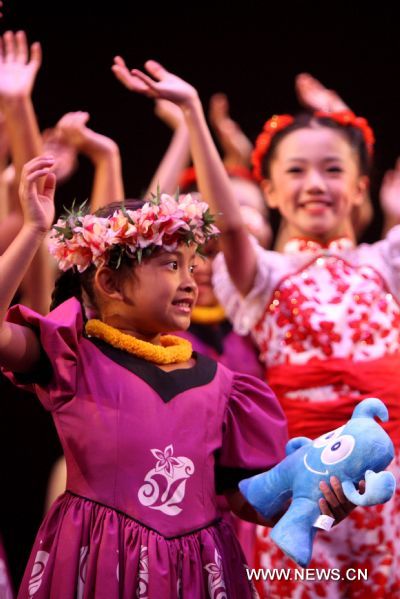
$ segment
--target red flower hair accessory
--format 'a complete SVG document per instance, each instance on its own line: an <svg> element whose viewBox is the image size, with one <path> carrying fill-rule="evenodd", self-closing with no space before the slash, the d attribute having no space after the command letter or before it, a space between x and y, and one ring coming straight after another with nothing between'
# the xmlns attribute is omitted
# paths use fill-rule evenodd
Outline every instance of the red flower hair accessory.
<svg viewBox="0 0 400 599"><path fill-rule="evenodd" d="M372 156L373 152L373 148L375 141L375 137L372 129L365 118L356 116L352 111L348 110L343 110L345 111L333 112L315 111L314 116L318 118L327 118L332 120L343 126L352 126L358 128L362 133L367 149L369 155Z"/></svg>
<svg viewBox="0 0 400 599"><path fill-rule="evenodd" d="M262 181L263 177L262 172L262 162L270 146L272 139L276 133L286 128L294 122L294 117L287 114L275 115L266 122L261 133L257 138L254 150L253 150L252 154L253 174L257 181Z"/></svg>

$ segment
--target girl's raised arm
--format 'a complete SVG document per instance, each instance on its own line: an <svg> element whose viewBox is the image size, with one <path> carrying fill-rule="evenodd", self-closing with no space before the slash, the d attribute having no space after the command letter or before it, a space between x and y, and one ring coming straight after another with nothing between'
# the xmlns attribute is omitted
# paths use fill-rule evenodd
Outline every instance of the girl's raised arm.
<svg viewBox="0 0 400 599"><path fill-rule="evenodd" d="M115 75L127 88L152 98L162 98L175 103L182 109L190 135L191 150L201 194L213 212L220 213L216 223L221 232L221 243L231 278L240 292L244 295L250 291L254 282L256 271L256 255L242 219L239 205L233 193L230 182L208 128L197 92L191 85L165 69L158 63L151 60L146 62L145 67L151 77L136 69L129 71L122 59L118 57L112 68Z"/></svg>
<svg viewBox="0 0 400 599"><path fill-rule="evenodd" d="M77 111L65 114L56 125L56 133L61 141L89 158L94 166L94 178L90 201L90 209L92 213L109 203L122 200L125 196L122 174L120 153L118 145L114 140L91 129L87 125L90 116L87 112Z"/></svg>
<svg viewBox="0 0 400 599"><path fill-rule="evenodd" d="M251 167L251 156L253 148L252 144L243 131L237 122L232 119L229 112L229 102L226 94L217 93L211 97L209 105L209 120L219 143L223 151L223 162L225 166L237 167L238 166L249 168Z"/></svg>
<svg viewBox="0 0 400 599"><path fill-rule="evenodd" d="M52 157L40 156L27 163L22 170L21 180L19 191L24 221L22 228L15 239L0 258L0 364L9 369L19 372L28 372L32 370L40 357L40 343L34 332L30 328L6 322L4 318L7 310L35 254L52 224L54 217L54 207L55 175L49 172L55 161ZM42 176L44 180L42 193L37 189Z"/></svg>
<svg viewBox="0 0 400 599"><path fill-rule="evenodd" d="M179 183L179 179L182 172L188 165L191 159L189 137L187 127L180 108L171 102L158 99L155 103L155 114L169 126L174 132L173 136L167 149L150 183L145 195L146 199L152 192L154 195L159 187L162 192L172 195L176 192Z"/></svg>

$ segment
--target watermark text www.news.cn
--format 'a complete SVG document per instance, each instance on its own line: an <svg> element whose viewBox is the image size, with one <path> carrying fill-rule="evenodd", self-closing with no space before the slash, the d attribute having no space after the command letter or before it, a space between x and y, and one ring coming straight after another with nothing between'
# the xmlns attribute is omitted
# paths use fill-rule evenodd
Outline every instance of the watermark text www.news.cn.
<svg viewBox="0 0 400 599"><path fill-rule="evenodd" d="M313 568L297 569L261 568L257 569L251 568L246 568L248 579L254 581L262 580L267 581L279 580L286 581L326 581L330 580L337 581L344 580L349 581L368 580L368 573L367 569L360 569L350 568L343 570L336 568Z"/></svg>

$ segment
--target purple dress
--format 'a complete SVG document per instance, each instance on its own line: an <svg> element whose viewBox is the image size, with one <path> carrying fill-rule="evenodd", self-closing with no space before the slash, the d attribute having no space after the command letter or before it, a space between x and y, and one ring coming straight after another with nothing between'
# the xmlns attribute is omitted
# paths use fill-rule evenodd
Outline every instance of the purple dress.
<svg viewBox="0 0 400 599"><path fill-rule="evenodd" d="M36 376L35 390L44 407L51 411L64 450L67 466L67 490L53 505L38 533L18 597L64 599L204 598L211 597L247 598L253 595L246 575L243 555L229 525L219 519L216 504L216 489L231 488L238 479L272 466L283 457L287 423L274 396L265 383L246 375L239 375L199 354L194 367L167 372L150 363L84 335L80 305L72 298L44 318L18 305L9 312L9 321L31 326L37 330L44 350L43 363ZM25 374L13 378L18 385L32 383Z"/></svg>
<svg viewBox="0 0 400 599"><path fill-rule="evenodd" d="M180 331L175 334L185 338L191 342L194 350L211 358L223 364L234 371L252 375L264 380L265 378L265 368L259 360L258 355L259 351L249 335L245 336L239 335L232 330L232 325L227 319L220 323L213 325L192 323L187 331Z"/></svg>

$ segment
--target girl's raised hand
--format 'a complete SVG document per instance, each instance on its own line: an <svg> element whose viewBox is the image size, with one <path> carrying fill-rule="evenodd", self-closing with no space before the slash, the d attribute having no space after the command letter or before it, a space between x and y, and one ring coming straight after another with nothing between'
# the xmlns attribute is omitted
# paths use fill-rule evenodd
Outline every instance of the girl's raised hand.
<svg viewBox="0 0 400 599"><path fill-rule="evenodd" d="M79 150L86 140L86 132L87 128L86 125L90 117L89 112L79 111L71 112L64 114L57 123L55 129L56 134L61 141Z"/></svg>
<svg viewBox="0 0 400 599"><path fill-rule="evenodd" d="M54 158L50 156L39 156L26 163L22 170L21 179L19 187L19 195L25 224L29 224L41 232L46 232L51 228L54 218L55 211L54 206L54 199L56 180L56 176L50 171L54 165ZM43 176L44 182L39 181Z"/></svg>
<svg viewBox="0 0 400 599"><path fill-rule="evenodd" d="M329 112L337 112L349 110L349 108L335 91L327 88L316 79L307 73L300 73L295 80L295 86L298 99L300 103L311 110Z"/></svg>
<svg viewBox="0 0 400 599"><path fill-rule="evenodd" d="M15 34L11 31L7 31L0 39L0 98L6 100L17 97L23 97L30 96L41 61L42 57L40 44L37 42L31 45L29 51L26 35L24 31L19 31Z"/></svg>
<svg viewBox="0 0 400 599"><path fill-rule="evenodd" d="M217 136L219 142L224 152L224 160L225 164L236 165L242 165L248 168L251 163L251 153L253 148L251 143L238 124L231 117L229 111L229 101L225 94L218 93L213 95L210 100L209 107L209 120Z"/></svg>
<svg viewBox="0 0 400 599"><path fill-rule="evenodd" d="M145 69L152 77L137 69L129 70L121 57L115 57L112 69L117 78L129 89L155 99L163 99L168 100L182 107L194 100L198 98L197 91L189 84L177 76L169 72L161 65L155 61L150 60L145 63Z"/></svg>
<svg viewBox="0 0 400 599"><path fill-rule="evenodd" d="M323 493L324 497L319 500L319 504L322 514L327 515L334 518L336 524L337 524L347 517L357 506L351 502L345 497L340 480L333 475L330 479L330 485L324 481L320 481L320 488ZM363 480L359 482L358 488L361 494L365 492L365 481Z"/></svg>
<svg viewBox="0 0 400 599"><path fill-rule="evenodd" d="M87 126L90 116L88 112L81 111L77 111L65 114L58 122L55 129L56 134L59 140L79 152L81 152L93 159L106 153L118 150L116 143L111 139L94 131Z"/></svg>

